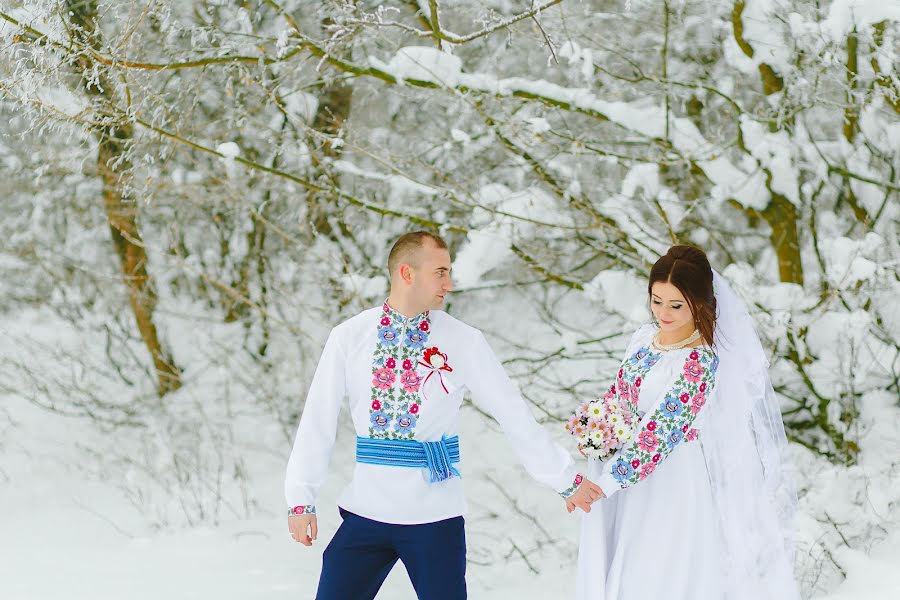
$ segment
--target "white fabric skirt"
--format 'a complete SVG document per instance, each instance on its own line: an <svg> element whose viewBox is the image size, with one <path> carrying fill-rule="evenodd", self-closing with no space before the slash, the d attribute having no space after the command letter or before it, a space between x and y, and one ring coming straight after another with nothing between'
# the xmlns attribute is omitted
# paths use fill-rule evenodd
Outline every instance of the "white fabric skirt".
<svg viewBox="0 0 900 600"><path fill-rule="evenodd" d="M707 468L699 442L689 442L676 449L647 479L593 504L591 512L583 515L579 552L576 596L578 600L645 600L649 598L664 598L668 600L722 600L724 594L719 559L721 554ZM590 459L587 473L588 479L597 480L603 465Z"/></svg>

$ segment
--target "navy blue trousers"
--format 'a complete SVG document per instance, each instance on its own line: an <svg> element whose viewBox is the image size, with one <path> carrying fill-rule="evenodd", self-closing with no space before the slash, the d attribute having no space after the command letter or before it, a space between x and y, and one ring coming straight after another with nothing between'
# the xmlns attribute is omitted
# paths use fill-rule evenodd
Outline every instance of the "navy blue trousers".
<svg viewBox="0 0 900 600"><path fill-rule="evenodd" d="M432 523L413 525L388 524L368 519L341 509L342 523L323 553L323 566L315 600L373 600L388 574L398 560L403 562L419 600L465 600L467 596L465 579L466 555L464 520L461 516Z"/></svg>

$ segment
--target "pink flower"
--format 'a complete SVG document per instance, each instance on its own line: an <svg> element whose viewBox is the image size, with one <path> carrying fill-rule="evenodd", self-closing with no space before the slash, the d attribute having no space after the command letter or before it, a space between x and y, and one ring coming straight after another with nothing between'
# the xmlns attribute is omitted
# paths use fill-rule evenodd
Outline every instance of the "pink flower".
<svg viewBox="0 0 900 600"><path fill-rule="evenodd" d="M632 467L635 469L637 469L640 465L641 464L640 460L636 459L633 459L631 463Z"/></svg>
<svg viewBox="0 0 900 600"><path fill-rule="evenodd" d="M651 452L655 450L658 444L658 439L652 431L647 431L645 430L640 433L638 437L638 444L641 449L647 452Z"/></svg>
<svg viewBox="0 0 900 600"><path fill-rule="evenodd" d="M618 379L620 379L623 377L624 371L625 370L621 369L618 372Z"/></svg>
<svg viewBox="0 0 900 600"><path fill-rule="evenodd" d="M706 399L703 393L697 393L692 399L691 408L691 412L695 414L699 413L699 412L705 404Z"/></svg>
<svg viewBox="0 0 900 600"><path fill-rule="evenodd" d="M683 369L685 377L689 382L694 383L698 382L706 371L701 364L695 360L692 360L685 363Z"/></svg>
<svg viewBox="0 0 900 600"><path fill-rule="evenodd" d="M594 431L598 429L599 425L598 421L593 420L589 420L588 424L588 428L590 431Z"/></svg>
<svg viewBox="0 0 900 600"><path fill-rule="evenodd" d="M396 366L396 362L394 358L388 358L386 362L386 366L391 369L394 369Z"/></svg>
<svg viewBox="0 0 900 600"><path fill-rule="evenodd" d="M376 399L372 401L371 408L376 411L381 410L381 405L380 401Z"/></svg>
<svg viewBox="0 0 900 600"><path fill-rule="evenodd" d="M646 427L648 431L652 432L656 430L657 425L655 421L649 421Z"/></svg>
<svg viewBox="0 0 900 600"><path fill-rule="evenodd" d="M303 515L305 511L305 507L303 506L298 506L294 507L293 512L296 515Z"/></svg>
<svg viewBox="0 0 900 600"><path fill-rule="evenodd" d="M419 329L422 331L427 332L429 331L429 323L426 321L422 321L419 325Z"/></svg>
<svg viewBox="0 0 900 600"><path fill-rule="evenodd" d="M682 427L682 432L685 433L688 431L689 426L690 425L686 424Z"/></svg>
<svg viewBox="0 0 900 600"><path fill-rule="evenodd" d="M395 376L394 371L386 367L373 372L373 385L382 390L386 390L391 388L395 381Z"/></svg>
<svg viewBox="0 0 900 600"><path fill-rule="evenodd" d="M386 316L382 318L380 322L382 326L388 326L392 323L389 317Z"/></svg>
<svg viewBox="0 0 900 600"><path fill-rule="evenodd" d="M628 396L629 392L629 384L623 379L618 380L618 390L621 396L622 395Z"/></svg>
<svg viewBox="0 0 900 600"><path fill-rule="evenodd" d="M405 370L401 375L400 381L404 389L408 392L414 392L418 391L421 383L421 378L415 370Z"/></svg>
<svg viewBox="0 0 900 600"><path fill-rule="evenodd" d="M701 382L699 389L700 392L705 392L707 387L707 386L706 382Z"/></svg>
<svg viewBox="0 0 900 600"><path fill-rule="evenodd" d="M681 402L683 403L687 403L690 399L690 395L686 393L683 393L680 397Z"/></svg>
<svg viewBox="0 0 900 600"><path fill-rule="evenodd" d="M411 360L407 359L405 360L404 360L402 364L402 368L407 371L412 369L412 364Z"/></svg>
<svg viewBox="0 0 900 600"><path fill-rule="evenodd" d="M582 483L583 479L582 475L577 473L574 479L574 483L577 487L578 486Z"/></svg>
<svg viewBox="0 0 900 600"><path fill-rule="evenodd" d="M414 415L416 415L419 411L419 405L414 403L410 407L409 412Z"/></svg>
<svg viewBox="0 0 900 600"><path fill-rule="evenodd" d="M630 388L630 397L633 403L637 404L639 400L639 388L635 386L634 386Z"/></svg>
<svg viewBox="0 0 900 600"><path fill-rule="evenodd" d="M655 469L656 465L655 463L647 463L642 466L640 473L640 479L644 479L653 473L654 469Z"/></svg>
<svg viewBox="0 0 900 600"><path fill-rule="evenodd" d="M584 432L584 427L579 423L574 426L573 433L576 436L581 436Z"/></svg>
<svg viewBox="0 0 900 600"><path fill-rule="evenodd" d="M385 302L383 306L383 312L385 313L389 313L390 311L389 305Z"/></svg>
<svg viewBox="0 0 900 600"><path fill-rule="evenodd" d="M576 425L576 424L580 423L580 421L578 417L574 416L570 417L565 426L568 431L573 431Z"/></svg>
<svg viewBox="0 0 900 600"><path fill-rule="evenodd" d="M658 463L661 457L662 456L658 453L652 457L652 462L654 463Z"/></svg>
<svg viewBox="0 0 900 600"><path fill-rule="evenodd" d="M686 440L689 441L693 441L698 438L699 433L697 429L692 428L687 432L686 436Z"/></svg>
<svg viewBox="0 0 900 600"><path fill-rule="evenodd" d="M691 359L695 361L698 360L699 356L699 355L696 351L692 351L689 356Z"/></svg>
<svg viewBox="0 0 900 600"><path fill-rule="evenodd" d="M588 403L583 403L578 407L577 411L577 415L587 417L588 415L589 406Z"/></svg>
<svg viewBox="0 0 900 600"><path fill-rule="evenodd" d="M637 377L634 384L636 387L640 387L642 382L642 378L641 377Z"/></svg>

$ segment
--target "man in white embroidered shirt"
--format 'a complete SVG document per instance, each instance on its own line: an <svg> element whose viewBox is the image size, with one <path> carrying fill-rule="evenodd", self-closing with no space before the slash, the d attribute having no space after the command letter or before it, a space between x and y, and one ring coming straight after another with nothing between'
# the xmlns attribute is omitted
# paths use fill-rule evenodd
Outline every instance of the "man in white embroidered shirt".
<svg viewBox="0 0 900 600"><path fill-rule="evenodd" d="M531 412L479 331L439 310L452 287L450 254L442 238L427 232L411 232L398 239L387 260L391 278L390 296L383 305L367 310L335 327L329 336L311 384L288 465L285 485L290 533L295 540L309 547L317 536L315 497L327 474L341 406L346 397L357 435L355 475L337 501L343 521L324 553L316 600L364 600L373 599L396 561L402 560L420 600L457 600L466 599L464 515L465 501L457 467L460 460L457 432L459 408L465 391L497 420L530 475L563 495L571 511L575 506L590 512L590 504L603 494L597 486L577 473L570 457L534 419Z"/></svg>

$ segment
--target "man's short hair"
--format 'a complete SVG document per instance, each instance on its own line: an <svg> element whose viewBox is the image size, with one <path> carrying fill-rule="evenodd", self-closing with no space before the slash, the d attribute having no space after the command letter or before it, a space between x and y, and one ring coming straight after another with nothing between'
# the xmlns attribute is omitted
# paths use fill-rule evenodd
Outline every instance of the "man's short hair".
<svg viewBox="0 0 900 600"><path fill-rule="evenodd" d="M439 249L448 249L448 245L444 239L438 235L427 231L414 231L402 235L394 244L389 254L388 261L388 267L390 274L394 273L401 263L411 263L410 259L413 254L423 247L426 239L432 241Z"/></svg>

